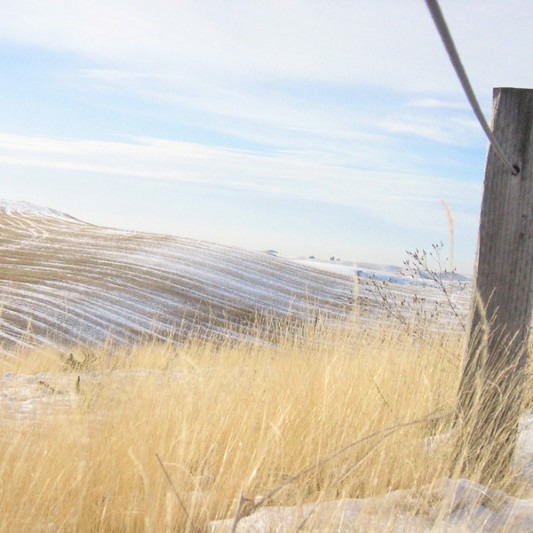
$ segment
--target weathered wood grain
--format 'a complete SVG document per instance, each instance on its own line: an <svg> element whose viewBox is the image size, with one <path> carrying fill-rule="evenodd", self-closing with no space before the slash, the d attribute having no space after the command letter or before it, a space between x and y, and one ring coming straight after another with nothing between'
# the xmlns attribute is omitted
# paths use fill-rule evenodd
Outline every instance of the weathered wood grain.
<svg viewBox="0 0 533 533"><path fill-rule="evenodd" d="M515 446L527 355L527 343L531 318L531 289L533 281L533 130L533 89L496 88L493 97L493 132L504 152L520 170L514 176L490 147L487 159L479 234L478 257L470 330L459 396L457 421L462 431L456 459L460 465L461 475L478 477L481 482L488 483L505 477L511 464Z"/></svg>

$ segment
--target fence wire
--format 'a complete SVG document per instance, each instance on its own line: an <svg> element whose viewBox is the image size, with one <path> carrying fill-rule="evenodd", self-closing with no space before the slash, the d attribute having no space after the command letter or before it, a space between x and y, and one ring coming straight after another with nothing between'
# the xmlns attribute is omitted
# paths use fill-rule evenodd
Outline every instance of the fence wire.
<svg viewBox="0 0 533 533"><path fill-rule="evenodd" d="M502 162L508 169L513 176L519 174L519 167L512 164L503 152L484 116L473 90L456 48L437 0L425 0L444 45L453 66L474 112L492 147Z"/></svg>

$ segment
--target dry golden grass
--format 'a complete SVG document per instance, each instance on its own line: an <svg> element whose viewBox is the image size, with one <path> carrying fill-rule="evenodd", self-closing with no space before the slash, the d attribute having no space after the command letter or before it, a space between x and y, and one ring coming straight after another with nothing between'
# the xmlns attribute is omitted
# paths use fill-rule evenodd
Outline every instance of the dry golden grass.
<svg viewBox="0 0 533 533"><path fill-rule="evenodd" d="M428 484L448 473L450 455L446 446L428 453L425 438L449 430L449 419L427 420L389 432L389 428L453 409L458 382L462 339L452 334L429 335L422 341L385 329L368 333L325 327L294 340L290 335L276 345L192 341L181 348L156 343L108 353L104 350L73 351L74 362L50 348L20 354L15 358L0 360L0 372L8 375L14 391L7 389L0 406L3 426L0 441L0 531L158 532L203 530L209 521L234 515L241 493L252 501L264 497L302 470L309 471L277 491L265 504L293 504L380 495L392 490ZM32 409L23 412L24 401L18 402L14 390L23 387ZM364 439L337 456L337 450ZM247 501L243 510L245 514L253 504ZM74 361L85 362L80 370Z"/></svg>

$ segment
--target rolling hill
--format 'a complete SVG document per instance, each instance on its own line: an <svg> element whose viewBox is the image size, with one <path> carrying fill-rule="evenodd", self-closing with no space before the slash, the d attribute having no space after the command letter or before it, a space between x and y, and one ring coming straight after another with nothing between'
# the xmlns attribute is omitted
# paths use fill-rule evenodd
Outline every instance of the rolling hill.
<svg viewBox="0 0 533 533"><path fill-rule="evenodd" d="M226 334L240 326L249 325L258 315L267 314L281 319L288 316L304 319L315 316L319 312L340 318L351 312L353 278L332 272L327 272L269 255L177 237L113 229L88 224L60 212L26 203L0 202L0 340L4 351L12 351L14 347L37 343L82 344L109 342L132 342L156 338L183 337L194 331L202 334L217 333Z"/></svg>

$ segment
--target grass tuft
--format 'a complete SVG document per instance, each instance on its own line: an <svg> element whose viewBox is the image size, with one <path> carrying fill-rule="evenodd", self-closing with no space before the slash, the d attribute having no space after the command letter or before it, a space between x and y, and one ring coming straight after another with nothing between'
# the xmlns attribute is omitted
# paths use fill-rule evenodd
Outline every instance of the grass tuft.
<svg viewBox="0 0 533 533"><path fill-rule="evenodd" d="M448 444L450 417L456 402L463 339L460 335L442 332L424 336L424 342L386 328L366 333L316 324L297 337L280 333L278 344L190 340L185 346L157 343L113 350L91 349L89 358L82 350L45 348L0 360L4 391L0 406L3 427L0 439L0 531L202 531L211 520L245 515L261 505L293 505L347 498L367 498L402 489L430 484L449 473L451 450Z"/></svg>

